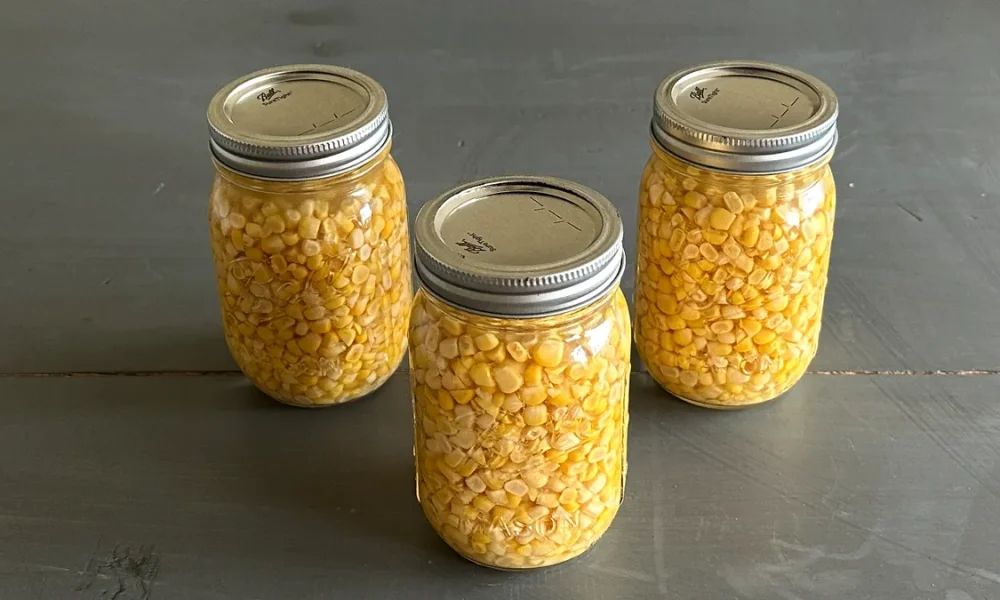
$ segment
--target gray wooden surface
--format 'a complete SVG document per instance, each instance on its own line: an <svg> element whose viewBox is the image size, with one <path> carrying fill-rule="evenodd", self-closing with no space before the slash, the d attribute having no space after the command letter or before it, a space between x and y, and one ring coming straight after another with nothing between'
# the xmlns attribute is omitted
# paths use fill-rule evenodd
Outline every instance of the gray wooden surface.
<svg viewBox="0 0 1000 600"><path fill-rule="evenodd" d="M352 2L233 0L163 2L11 0L0 16L0 200L0 600L367 598L607 598L995 600L1000 597L1000 113L1000 6L995 0L943 2L792 0L680 2L663 0ZM622 211L631 258L638 177L645 161L652 90L665 74L698 61L743 57L789 63L823 78L839 93L841 142L834 164L840 199L820 355L812 374L777 404L725 415L689 408L659 392L635 365L629 483L624 509L601 544L573 564L531 574L500 574L463 563L435 538L413 498L405 372L363 403L320 412L285 409L267 402L236 376L222 340L208 246L205 203L211 176L203 109L220 84L259 67L292 62L336 62L366 71L386 85L396 132L394 152L407 180L411 216L431 196L464 179L507 173L539 173L572 178L606 193ZM96 371L101 377L61 376Z"/></svg>
<svg viewBox="0 0 1000 600"><path fill-rule="evenodd" d="M1000 406L996 401L996 377L809 376L779 403L741 412L712 413L664 398L647 376L638 374L633 384L627 495L615 525L588 555L562 566L527 574L500 573L467 563L444 545L427 525L415 500L406 377L397 376L374 396L356 404L322 411L289 409L265 399L239 377L10 378L0 381L3 404L0 425L0 532L0 599L107 599L122 586L132 600L144 584L151 600L291 599L310 598L516 599L647 598L992 600L1000 597L1000 510Z"/></svg>

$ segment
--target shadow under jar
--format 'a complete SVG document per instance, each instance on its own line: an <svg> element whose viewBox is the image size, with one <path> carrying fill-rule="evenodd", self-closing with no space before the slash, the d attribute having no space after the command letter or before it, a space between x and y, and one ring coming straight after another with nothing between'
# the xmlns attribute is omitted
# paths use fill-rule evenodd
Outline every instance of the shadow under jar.
<svg viewBox="0 0 1000 600"><path fill-rule="evenodd" d="M585 552L608 528L622 501L626 466L627 395L630 370L630 324L627 303L618 286L625 265L620 218L608 199L580 185L552 178L512 177L474 182L452 190L421 208L415 225L416 267L421 288L416 295L411 322L410 351L418 498L432 527L454 550L471 561L494 568L517 569L554 565Z"/></svg>
<svg viewBox="0 0 1000 600"><path fill-rule="evenodd" d="M404 186L400 171L390 155L391 131L385 92L375 80L352 70L322 65L296 65L265 70L238 79L219 91L210 104L208 115L216 174L210 198L209 223L226 340L235 361L255 386L280 402L298 406L325 406L353 400L376 390L397 368L405 351L412 290Z"/></svg>
<svg viewBox="0 0 1000 600"><path fill-rule="evenodd" d="M655 94L651 142L653 151L640 184L635 310L635 338L640 356L654 379L669 392L686 401L711 408L730 408L766 402L785 392L800 379L817 351L835 216L835 185L829 165L837 139L837 100L829 86L800 71L766 63L726 62L695 67L673 75L660 84Z"/></svg>

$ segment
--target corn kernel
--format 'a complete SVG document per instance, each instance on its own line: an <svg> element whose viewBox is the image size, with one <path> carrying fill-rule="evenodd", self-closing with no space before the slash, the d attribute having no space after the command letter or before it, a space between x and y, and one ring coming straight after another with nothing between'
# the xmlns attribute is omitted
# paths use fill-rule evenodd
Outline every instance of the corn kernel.
<svg viewBox="0 0 1000 600"><path fill-rule="evenodd" d="M476 385L482 387L494 388L496 384L491 367L487 364L483 363L477 363L470 369L469 373Z"/></svg>
<svg viewBox="0 0 1000 600"><path fill-rule="evenodd" d="M669 315L675 314L677 311L677 302L675 297L665 294L658 294L656 305L659 310L663 313Z"/></svg>
<svg viewBox="0 0 1000 600"><path fill-rule="evenodd" d="M709 342L707 345L709 354L713 356L727 356L732 353L732 347L728 344L716 342Z"/></svg>
<svg viewBox="0 0 1000 600"><path fill-rule="evenodd" d="M534 358L537 363L543 367L554 367L559 365L563 361L564 346L563 342L556 340L546 340L537 347L534 353Z"/></svg>
<svg viewBox="0 0 1000 600"><path fill-rule="evenodd" d="M544 424L548 419L547 409L543 403L539 405L525 406L523 413L523 417L526 425L533 426L538 426Z"/></svg>
<svg viewBox="0 0 1000 600"><path fill-rule="evenodd" d="M542 380L543 368L537 364L530 364L525 370L524 379L526 385L533 386L541 384Z"/></svg>
<svg viewBox="0 0 1000 600"><path fill-rule="evenodd" d="M461 404L468 404L472 399L475 393L471 390L465 389L459 390L451 390L451 394L455 401Z"/></svg>
<svg viewBox="0 0 1000 600"><path fill-rule="evenodd" d="M478 349L482 351L488 351L496 348L499 344L499 340L496 335L489 333L485 333L476 337L474 341Z"/></svg>
<svg viewBox="0 0 1000 600"><path fill-rule="evenodd" d="M703 233L705 241L716 246L722 246L727 241L729 234L722 232L710 230Z"/></svg>
<svg viewBox="0 0 1000 600"><path fill-rule="evenodd" d="M496 382L501 391L507 394L511 394L520 389L524 382L522 376L513 365L505 365L496 369L493 374Z"/></svg>
<svg viewBox="0 0 1000 600"><path fill-rule="evenodd" d="M760 230L757 226L753 226L744 229L743 233L740 239L741 243L748 248L754 248L758 243L761 234ZM766 231L764 235L769 235Z"/></svg>
<svg viewBox="0 0 1000 600"><path fill-rule="evenodd" d="M756 344L761 345L769 344L771 342L776 338L776 332L769 330L763 330L753 336L753 340Z"/></svg>
<svg viewBox="0 0 1000 600"><path fill-rule="evenodd" d="M712 210L709 222L713 228L720 230L727 231L735 219L735 215L726 208L717 207Z"/></svg>
<svg viewBox="0 0 1000 600"><path fill-rule="evenodd" d="M667 325L670 329L674 330L678 330L683 329L687 326L687 322L679 315L672 315L667 318Z"/></svg>
<svg viewBox="0 0 1000 600"><path fill-rule="evenodd" d="M506 348L511 357L518 362L526 362L530 356L528 352L520 342L514 341L507 344Z"/></svg>
<svg viewBox="0 0 1000 600"><path fill-rule="evenodd" d="M784 310L788 307L789 300L788 296L782 296L766 303L764 306L765 309L772 312L780 312Z"/></svg>
<svg viewBox="0 0 1000 600"><path fill-rule="evenodd" d="M749 273L753 270L754 264L752 259L744 254L742 254L736 258L735 263L737 267L745 273Z"/></svg>
<svg viewBox="0 0 1000 600"><path fill-rule="evenodd" d="M737 214L741 213L744 209L745 206L743 201L736 192L729 191L723 194L723 200L727 207L732 213Z"/></svg>

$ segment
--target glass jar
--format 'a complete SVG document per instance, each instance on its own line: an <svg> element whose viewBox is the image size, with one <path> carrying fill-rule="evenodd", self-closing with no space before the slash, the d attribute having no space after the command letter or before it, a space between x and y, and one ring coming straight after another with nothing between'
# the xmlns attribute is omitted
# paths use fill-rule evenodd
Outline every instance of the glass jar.
<svg viewBox="0 0 1000 600"><path fill-rule="evenodd" d="M833 232L836 190L829 164L836 142L837 99L828 86L803 72L766 63L726 62L692 68L669 77L656 89L652 137L653 154L645 168L640 186L635 311L635 337L639 353L653 378L671 394L694 404L715 408L730 408L765 402L787 391L805 372L817 349Z"/></svg>
<svg viewBox="0 0 1000 600"><path fill-rule="evenodd" d="M630 318L619 284L624 267L621 221L609 200L582 186L558 179L518 177L480 181L456 188L424 206L415 221L416 267L421 286L415 300L411 322L410 353L418 498L433 528L454 550L471 561L494 568L515 569L554 565L585 552L607 529L622 502L626 465L627 398L630 369Z"/></svg>
<svg viewBox="0 0 1000 600"><path fill-rule="evenodd" d="M391 131L384 89L373 79L345 68L298 64L256 72L227 85L213 98L208 113L216 175L211 193L209 220L225 336L235 361L255 386L278 401L298 406L327 406L359 398L378 388L398 366L405 351L412 290L404 184L399 169L389 154Z"/></svg>

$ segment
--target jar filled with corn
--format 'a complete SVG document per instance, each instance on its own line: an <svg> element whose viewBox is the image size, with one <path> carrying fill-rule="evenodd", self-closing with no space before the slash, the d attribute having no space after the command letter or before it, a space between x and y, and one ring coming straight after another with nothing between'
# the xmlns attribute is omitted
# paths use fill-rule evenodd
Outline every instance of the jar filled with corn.
<svg viewBox="0 0 1000 600"><path fill-rule="evenodd" d="M653 378L668 391L687 402L714 408L731 408L769 401L789 389L804 373L817 350L832 238L835 208L835 186L829 164L837 139L837 100L832 90L818 79L796 70L767 63L723 62L691 68L668 77L655 91L651 141L653 153L645 168L640 186L635 309L635 335L638 351Z"/></svg>
<svg viewBox="0 0 1000 600"><path fill-rule="evenodd" d="M468 183L423 206L415 222L415 264L421 287L415 298L411 322L410 351L418 498L433 528L457 553L479 564L507 570L560 564L584 552L606 531L622 500L626 463L627 394L630 369L630 319L619 284L624 268L621 221L608 199L578 184L552 178L510 177Z"/></svg>
<svg viewBox="0 0 1000 600"><path fill-rule="evenodd" d="M216 169L209 210L210 231L226 341L235 360L254 385L278 401L299 406L325 406L353 400L378 388L398 366L406 349L407 327L412 293L404 185L399 168L390 156L391 132L385 91L374 79L352 70L323 65L297 65L264 70L236 80L219 91L209 105L210 145Z"/></svg>

